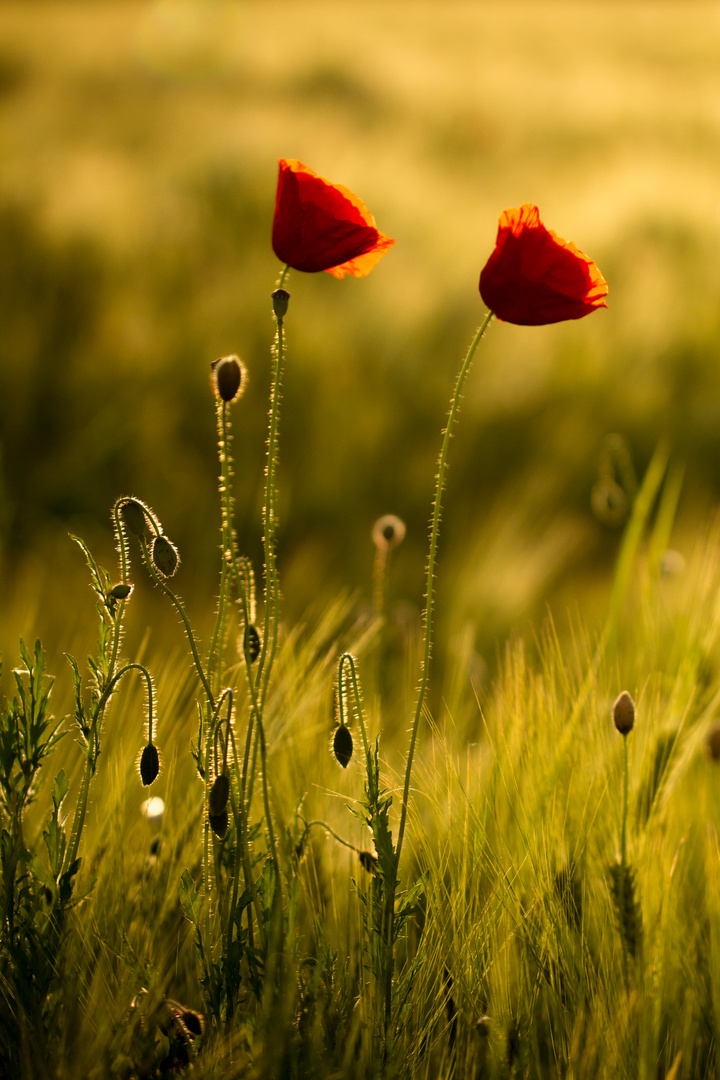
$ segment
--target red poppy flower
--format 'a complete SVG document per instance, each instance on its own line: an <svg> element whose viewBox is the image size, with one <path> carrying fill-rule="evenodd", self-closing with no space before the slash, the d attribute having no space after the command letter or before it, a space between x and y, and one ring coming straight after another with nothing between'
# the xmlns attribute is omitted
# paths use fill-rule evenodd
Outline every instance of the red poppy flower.
<svg viewBox="0 0 720 1080"><path fill-rule="evenodd" d="M480 275L480 293L485 304L502 320L521 325L539 325L580 318L600 307L606 307L607 284L595 264L571 242L567 242L545 227L540 220L538 207L524 203L520 208L507 209L501 214L495 248Z"/></svg>
<svg viewBox="0 0 720 1080"><path fill-rule="evenodd" d="M332 184L295 159L280 159L275 212L272 235L273 250L280 260L295 269L307 272L326 271L341 279L347 273L357 277L365 276L395 242L377 230L374 220L362 201L345 186Z"/></svg>

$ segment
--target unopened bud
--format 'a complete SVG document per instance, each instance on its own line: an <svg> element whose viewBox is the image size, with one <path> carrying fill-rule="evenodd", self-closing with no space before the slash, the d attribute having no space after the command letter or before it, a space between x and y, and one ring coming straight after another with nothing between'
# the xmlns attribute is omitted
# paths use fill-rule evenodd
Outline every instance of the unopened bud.
<svg viewBox="0 0 720 1080"><path fill-rule="evenodd" d="M213 831L220 839L224 838L227 832L229 824L229 818L226 810L217 815L209 814L209 822Z"/></svg>
<svg viewBox="0 0 720 1080"><path fill-rule="evenodd" d="M215 391L218 397L227 403L237 400L245 390L247 379L247 372L244 364L235 353L216 360L212 366Z"/></svg>
<svg viewBox="0 0 720 1080"><path fill-rule="evenodd" d="M151 785L158 776L160 767L158 750L152 743L148 743L144 748L141 755L139 768L141 779L144 786Z"/></svg>
<svg viewBox="0 0 720 1080"><path fill-rule="evenodd" d="M157 570L165 577L170 577L174 575L177 570L179 563L179 556L177 550L164 534L160 534L155 538L152 548L152 561Z"/></svg>
<svg viewBox="0 0 720 1080"><path fill-rule="evenodd" d="M390 550L402 543L406 534L406 527L403 521L395 515L389 514L383 516L376 521L373 527L372 534L373 541L379 549Z"/></svg>
<svg viewBox="0 0 720 1080"><path fill-rule="evenodd" d="M289 303L290 295L284 288L278 288L271 295L274 313L278 321L281 322L287 312Z"/></svg>
<svg viewBox="0 0 720 1080"><path fill-rule="evenodd" d="M341 725L336 728L333 741L333 751L336 758L343 768L346 768L352 756L353 750L353 743L352 736L348 728L344 725Z"/></svg>
<svg viewBox="0 0 720 1080"><path fill-rule="evenodd" d="M623 691L616 700L613 707L613 721L616 728L619 733L625 736L631 731L634 725L635 713L635 707L632 699L630 695L627 691Z"/></svg>
<svg viewBox="0 0 720 1080"><path fill-rule="evenodd" d="M135 500L129 500L122 504L121 511L124 523L130 532L139 538L145 537L147 532L147 519L145 511L141 504Z"/></svg>
<svg viewBox="0 0 720 1080"><path fill-rule="evenodd" d="M208 806L210 818L219 817L226 809L229 797L230 787L229 776L225 773L221 773L216 778L212 786L209 797Z"/></svg>
<svg viewBox="0 0 720 1080"><path fill-rule="evenodd" d="M119 583L112 587L109 594L113 599L121 601L127 599L132 591L133 587L131 584Z"/></svg>

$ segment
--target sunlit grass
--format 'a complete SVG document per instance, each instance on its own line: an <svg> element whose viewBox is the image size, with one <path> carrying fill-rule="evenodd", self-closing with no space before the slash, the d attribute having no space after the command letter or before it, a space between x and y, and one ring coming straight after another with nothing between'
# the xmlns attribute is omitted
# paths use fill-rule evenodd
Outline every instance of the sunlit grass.
<svg viewBox="0 0 720 1080"><path fill-rule="evenodd" d="M712 3L409 3L51 2L2 4L3 175L0 179L0 372L3 691L10 694L19 638L46 646L57 718L74 711L67 652L82 659L95 648L95 614L82 555L65 533L81 533L104 566L115 560L106 506L124 490L150 501L183 554L177 580L204 656L213 632L218 537L212 417L206 407L210 360L237 350L250 367L249 389L235 416L235 522L240 547L260 566L263 450L274 264L269 239L277 156L294 156L360 190L396 246L367 282L348 284L294 273L281 449L279 554L283 591L280 649L266 707L269 797L287 876L287 953L279 960L278 993L255 1002L247 980L239 993L235 1028L216 1021L179 896L184 871L203 894L204 786L191 762L199 688L179 621L137 566L122 653L148 665L156 680L162 773L151 791L166 803L160 823L146 819L136 761L146 738L143 682L130 673L110 704L83 837L78 906L69 910L64 965L73 990L49 1001L44 1028L58 1077L145 1076L163 1045L158 1011L168 996L207 1017L196 1073L213 1077L713 1077L720 1020L718 769L705 744L718 712L718 537L711 516L718 486L717 246L718 12ZM499 210L528 199L597 260L610 285L610 308L585 324L533 329L493 325L465 396L449 479L440 550L436 663L418 746L400 888L429 875L396 953L398 979L417 961L399 1028L383 1060L372 1040L375 1010L362 914L375 880L357 856L373 844L361 819L364 766L355 716L353 759L344 771L331 756L338 655L357 654L371 739L381 736L380 768L396 832L419 665L424 549L437 437L456 359L482 317L476 278L493 242ZM643 541L621 572L615 562L623 528L592 516L591 497L611 432L620 431L638 480L665 435L671 462L658 503L642 515ZM633 694L638 718L629 739L628 853L638 926L620 920L612 876L621 856L623 744L610 719L620 690ZM63 767L76 800L84 761L71 735L52 754L27 817L26 843L41 853L54 778ZM398 512L409 529L389 568L386 626L372 617L374 519ZM236 714L248 722L241 652L229 650L224 675L236 685Z"/></svg>

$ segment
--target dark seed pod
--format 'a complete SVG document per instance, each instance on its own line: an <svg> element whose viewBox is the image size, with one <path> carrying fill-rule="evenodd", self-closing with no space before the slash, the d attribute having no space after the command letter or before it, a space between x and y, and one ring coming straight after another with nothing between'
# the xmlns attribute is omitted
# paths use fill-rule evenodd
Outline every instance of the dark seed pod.
<svg viewBox="0 0 720 1080"><path fill-rule="evenodd" d="M157 748L150 742L144 748L141 755L139 768L142 782L145 787L152 784L159 774L159 756Z"/></svg>
<svg viewBox="0 0 720 1080"><path fill-rule="evenodd" d="M247 373L244 365L237 355L233 354L217 360L213 365L213 376L216 395L223 401L227 403L233 402L241 396L245 389L247 378Z"/></svg>
<svg viewBox="0 0 720 1080"><path fill-rule="evenodd" d="M251 663L255 662L259 655L261 647L261 641L259 633L256 627L251 624L245 626L243 645L243 649L245 654L249 659Z"/></svg>
<svg viewBox="0 0 720 1080"><path fill-rule="evenodd" d="M209 813L211 820L220 816L226 809L229 797L230 787L229 776L225 773L221 773L216 778L212 786L209 797L208 804Z"/></svg>
<svg viewBox="0 0 720 1080"><path fill-rule="evenodd" d="M220 838L224 838L227 832L229 824L229 819L227 811L224 811L217 815L209 814L209 823L214 833Z"/></svg>
<svg viewBox="0 0 720 1080"><path fill-rule="evenodd" d="M271 295L274 313L277 319L281 322L287 312L289 303L290 295L285 289L280 288L275 290Z"/></svg>
<svg viewBox="0 0 720 1080"><path fill-rule="evenodd" d="M165 577L170 577L174 575L177 570L179 563L179 556L177 551L173 544L162 534L156 537L153 543L152 550L152 561L156 569Z"/></svg>
<svg viewBox="0 0 720 1080"><path fill-rule="evenodd" d="M377 858L371 851L361 851L359 854L359 860L364 870L369 873L374 873L378 862Z"/></svg>
<svg viewBox="0 0 720 1080"><path fill-rule="evenodd" d="M147 532L147 518L143 507L137 500L129 500L122 504L121 511L124 522L127 528L131 533L139 538L145 537Z"/></svg>
<svg viewBox="0 0 720 1080"><path fill-rule="evenodd" d="M351 734L348 728L343 725L336 727L333 743L333 751L336 758L343 768L346 768L352 756L353 750L353 742Z"/></svg>
<svg viewBox="0 0 720 1080"><path fill-rule="evenodd" d="M127 599L131 592L132 592L133 586L129 584L119 583L112 587L109 594L113 599L121 601Z"/></svg>
<svg viewBox="0 0 720 1080"><path fill-rule="evenodd" d="M619 733L625 736L631 731L634 725L635 713L635 707L632 699L627 691L623 691L616 700L613 707L613 721L615 726Z"/></svg>

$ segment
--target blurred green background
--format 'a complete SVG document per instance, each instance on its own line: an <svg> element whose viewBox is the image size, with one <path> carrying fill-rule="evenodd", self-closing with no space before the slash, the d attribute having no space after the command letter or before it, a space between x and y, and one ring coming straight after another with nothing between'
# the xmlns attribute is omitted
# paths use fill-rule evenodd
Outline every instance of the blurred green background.
<svg viewBox="0 0 720 1080"><path fill-rule="evenodd" d="M720 488L720 272L720 5L690 0L571 0L292 2L225 0L4 0L0 4L0 523L4 649L18 633L43 632L43 620L74 619L68 591L84 565L67 532L81 532L106 564L113 558L108 512L117 495L133 493L151 504L184 557L180 589L192 605L212 594L217 566L215 434L208 365L219 355L238 351L250 370L250 389L235 411L237 529L241 546L260 564L262 477L272 325L269 298L279 267L269 244L278 156L294 157L359 193L396 245L366 280L292 273L281 443L281 562L286 612L291 620L348 588L371 594L373 520L392 511L408 523L408 539L393 557L391 593L404 619L421 605L427 526L440 433L456 371L483 312L476 279L492 248L501 209L536 201L546 224L593 256L610 284L609 309L584 320L541 329L493 325L472 373L452 454L441 554L439 606L451 642L468 627L480 664L492 660L498 639L542 616L545 606L585 612L605 599L623 515L593 512L592 490L606 466L608 434L620 433L639 477L661 435L671 436L674 460L688 462L675 543L682 550L712 514Z"/></svg>

